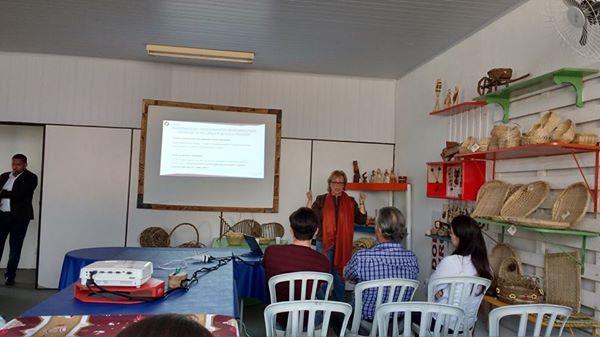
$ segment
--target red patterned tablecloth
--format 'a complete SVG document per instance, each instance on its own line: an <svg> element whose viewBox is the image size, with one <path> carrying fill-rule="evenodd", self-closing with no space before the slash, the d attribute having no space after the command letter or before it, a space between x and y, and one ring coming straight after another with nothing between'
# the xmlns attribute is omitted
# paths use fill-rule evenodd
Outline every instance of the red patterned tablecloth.
<svg viewBox="0 0 600 337"><path fill-rule="evenodd" d="M0 336L5 337L64 337L68 336L79 337L114 337L122 330L129 325L151 315L84 315L82 316L50 316L20 317L12 320L0 329ZM239 337L239 332L237 321L232 317L220 315L200 314L191 315L210 331L216 337Z"/></svg>

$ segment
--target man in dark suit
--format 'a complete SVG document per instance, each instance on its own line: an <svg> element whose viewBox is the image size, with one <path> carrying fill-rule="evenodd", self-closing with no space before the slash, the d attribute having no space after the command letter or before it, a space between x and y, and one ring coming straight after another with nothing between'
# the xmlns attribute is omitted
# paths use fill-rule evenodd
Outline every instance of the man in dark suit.
<svg viewBox="0 0 600 337"><path fill-rule="evenodd" d="M12 157L12 172L7 172L0 175L0 260L2 259L2 255L7 237L9 237L9 242L10 250L7 268L5 275L5 283L8 287L14 285L15 281L16 272L20 258L21 251L29 223L33 218L33 211L32 200L34 191L38 183L38 179L35 174L27 170L27 157L22 154L17 154Z"/></svg>

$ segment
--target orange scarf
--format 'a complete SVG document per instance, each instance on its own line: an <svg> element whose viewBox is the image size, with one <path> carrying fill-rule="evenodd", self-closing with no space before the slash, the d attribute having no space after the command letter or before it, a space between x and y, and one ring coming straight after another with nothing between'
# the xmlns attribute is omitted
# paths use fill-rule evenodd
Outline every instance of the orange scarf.
<svg viewBox="0 0 600 337"><path fill-rule="evenodd" d="M334 196L330 193L326 194L322 215L322 232L323 252L326 252L335 245L335 252L333 264L336 269L343 275L343 269L352 256L353 240L353 234L355 214L354 201L343 191L338 200L338 220L336 225L335 203Z"/></svg>

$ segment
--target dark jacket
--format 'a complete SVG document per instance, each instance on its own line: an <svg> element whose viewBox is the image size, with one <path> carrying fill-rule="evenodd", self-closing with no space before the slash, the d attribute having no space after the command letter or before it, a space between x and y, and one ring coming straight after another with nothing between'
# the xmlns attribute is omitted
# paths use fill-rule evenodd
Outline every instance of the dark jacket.
<svg viewBox="0 0 600 337"><path fill-rule="evenodd" d="M13 185L12 191L1 190L0 193L0 199L6 198L10 199L10 205L11 211L10 213L17 217L29 219L33 219L33 209L32 200L35 188L37 187L38 179L35 174L27 170L25 170L15 181ZM10 172L4 172L0 177L0 189L2 188L9 178Z"/></svg>

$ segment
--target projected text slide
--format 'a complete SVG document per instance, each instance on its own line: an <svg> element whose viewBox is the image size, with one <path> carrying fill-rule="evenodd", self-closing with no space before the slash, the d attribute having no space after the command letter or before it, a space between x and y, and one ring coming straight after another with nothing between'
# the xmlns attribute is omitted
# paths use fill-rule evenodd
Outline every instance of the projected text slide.
<svg viewBox="0 0 600 337"><path fill-rule="evenodd" d="M204 176L254 178L264 178L265 134L265 124L231 124L164 120L162 124L162 138L160 164L160 176Z"/></svg>

